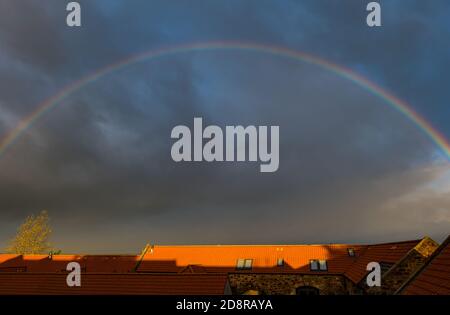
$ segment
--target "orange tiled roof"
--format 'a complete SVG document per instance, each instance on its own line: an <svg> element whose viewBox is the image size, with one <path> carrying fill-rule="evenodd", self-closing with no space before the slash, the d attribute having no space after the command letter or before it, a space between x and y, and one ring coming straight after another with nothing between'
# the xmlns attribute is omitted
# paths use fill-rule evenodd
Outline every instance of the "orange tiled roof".
<svg viewBox="0 0 450 315"><path fill-rule="evenodd" d="M450 235L430 258L426 264L410 279L404 287L399 290L406 295L450 295Z"/></svg>
<svg viewBox="0 0 450 315"><path fill-rule="evenodd" d="M4 263L4 262L14 258L18 256L19 255L13 254L0 254L0 264Z"/></svg>
<svg viewBox="0 0 450 315"><path fill-rule="evenodd" d="M321 245L215 245L175 246L147 246L144 254L140 256L86 255L54 255L51 259L46 255L0 255L0 274L20 271L28 273L65 273L67 262L76 261L80 263L83 274L96 273L121 274L136 271L141 274L148 273L199 274L236 272L271 273L338 274L346 276L356 284L367 274L366 267L369 262L374 261L394 264L399 260L410 250L420 242L420 240L372 245L353 245L343 244ZM327 260L327 271L310 271L310 263L312 259ZM252 269L236 270L237 259L252 259ZM349 256L348 251L351 247L355 253L354 257ZM277 266L277 259L283 259L283 266Z"/></svg>
<svg viewBox="0 0 450 315"><path fill-rule="evenodd" d="M244 272L318 273L310 270L309 264L311 259L322 259L327 260L328 272L336 274L342 273L355 262L355 258L348 255L348 248L353 248L357 257L365 247L360 245L346 245L341 244L337 245L243 245L179 246L154 246L145 253L137 271L142 272L181 272L191 265L201 266L203 271L210 272L237 272L236 265L238 259L253 259L252 269ZM277 261L280 257L285 261L282 267L277 267Z"/></svg>
<svg viewBox="0 0 450 315"><path fill-rule="evenodd" d="M135 273L119 274L99 274L91 273L83 274L81 278L81 287L68 287L66 283L66 274L60 273L0 273L0 295L70 295L74 294L91 295L97 295L101 294L105 295L221 295L226 293L227 279L227 275L223 274L198 275L194 274L139 274Z"/></svg>
<svg viewBox="0 0 450 315"><path fill-rule="evenodd" d="M125 273L133 270L139 260L139 256L127 255L53 255L50 259L48 255L18 255L2 254L0 257L0 272L16 271L39 272L58 272L65 271L68 263L74 261L79 262L83 272L96 272L119 273Z"/></svg>
<svg viewBox="0 0 450 315"><path fill-rule="evenodd" d="M408 241L400 242L369 245L364 248L355 262L349 266L345 273L346 276L355 283L359 283L364 278L368 272L366 269L368 263L372 262L387 263L395 264L397 262L402 258L422 240L414 240L412 241Z"/></svg>

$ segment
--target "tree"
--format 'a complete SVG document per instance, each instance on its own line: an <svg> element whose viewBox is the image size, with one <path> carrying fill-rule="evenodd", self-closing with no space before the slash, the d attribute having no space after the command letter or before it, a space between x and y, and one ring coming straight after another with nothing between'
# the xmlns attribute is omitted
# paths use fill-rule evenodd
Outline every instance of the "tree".
<svg viewBox="0 0 450 315"><path fill-rule="evenodd" d="M19 254L46 254L52 250L49 241L49 239L51 232L48 213L44 210L37 216L32 215L27 217L23 224L18 229L17 234L10 244L7 250L9 252Z"/></svg>

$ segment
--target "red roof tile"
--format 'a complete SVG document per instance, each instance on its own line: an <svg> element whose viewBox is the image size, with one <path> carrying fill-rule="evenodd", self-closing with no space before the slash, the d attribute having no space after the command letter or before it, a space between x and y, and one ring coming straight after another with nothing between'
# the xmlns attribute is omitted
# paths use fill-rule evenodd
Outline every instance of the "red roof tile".
<svg viewBox="0 0 450 315"><path fill-rule="evenodd" d="M355 245L260 245L254 246L250 245L172 246L155 246L145 254L137 270L139 272L180 272L190 265L195 265L203 267L202 271L213 272L237 272L236 265L238 259L252 259L252 269L244 272L270 272L303 273L318 273L310 270L309 264L311 259L327 259L328 273L342 273L354 262L355 258L348 255L348 248L353 248L357 256L365 246ZM285 263L282 267L277 267L277 261L281 257Z"/></svg>
<svg viewBox="0 0 450 315"><path fill-rule="evenodd" d="M348 267L344 274L355 283L359 283L364 278L368 272L366 269L368 263L372 262L385 263L389 263L393 264L397 262L402 258L422 240L416 240L412 241L407 241L401 242L370 245L363 249L360 255L354 263Z"/></svg>
<svg viewBox="0 0 450 315"><path fill-rule="evenodd" d="M48 255L14 255L4 254L0 256L0 272L16 271L39 272L58 272L65 271L68 263L74 261L79 262L83 271L90 272L125 273L133 270L139 260L139 256L127 255L53 255L50 259Z"/></svg>
<svg viewBox="0 0 450 315"><path fill-rule="evenodd" d="M416 272L406 284L399 291L406 295L450 295L450 235L430 258L424 266Z"/></svg>
<svg viewBox="0 0 450 315"><path fill-rule="evenodd" d="M74 294L91 295L190 295L221 295L226 292L227 280L227 275L223 274L214 274L204 275L190 274L167 274L163 275L155 274L139 274L135 273L119 274L88 274L81 274L81 287L68 287L66 283L66 274L60 273L30 273L0 273L0 295L70 295Z"/></svg>
<svg viewBox="0 0 450 315"><path fill-rule="evenodd" d="M124 292L122 293L144 292L177 293L178 288L168 292L163 288L159 291L143 280L135 279L153 279L155 285L168 279L168 287L174 278L163 278L179 275L211 276L211 278L179 278L196 284L195 279L213 279L216 275L231 272L276 273L334 274L345 275L351 280L357 283L366 275L366 264L372 261L391 263L395 263L420 242L418 240L403 242L373 245L345 245L341 244L325 245L255 245L167 246L148 246L141 256L76 255L55 255L50 258L46 255L0 255L0 280L4 293L8 288L14 292L30 292L52 292L52 285L56 286L56 292L66 292L65 283L66 265L72 261L80 262L86 287L82 289L71 288L69 293L76 292L87 294ZM327 260L327 271L310 271L310 263L312 259ZM252 269L236 270L237 259L252 259ZM209 290L210 283L205 281L203 289L199 285L198 290ZM355 257L349 256L348 248L354 249ZM190 284L180 285L180 290L185 290ZM278 259L283 259L283 266L277 266ZM215 291L217 287L213 282L211 286Z"/></svg>

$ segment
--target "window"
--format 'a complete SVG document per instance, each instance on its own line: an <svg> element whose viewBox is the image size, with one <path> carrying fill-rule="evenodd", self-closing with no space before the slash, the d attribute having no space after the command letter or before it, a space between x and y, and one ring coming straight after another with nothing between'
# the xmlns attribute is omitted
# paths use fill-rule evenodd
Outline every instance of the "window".
<svg viewBox="0 0 450 315"><path fill-rule="evenodd" d="M284 259L282 258L278 258L277 261L277 266L281 267L284 266Z"/></svg>
<svg viewBox="0 0 450 315"><path fill-rule="evenodd" d="M352 248L348 248L347 251L348 251L348 255L351 257L354 257L355 255L354 249Z"/></svg>
<svg viewBox="0 0 450 315"><path fill-rule="evenodd" d="M313 271L317 271L319 269L318 262L317 260L310 260L310 270Z"/></svg>
<svg viewBox="0 0 450 315"><path fill-rule="evenodd" d="M310 270L313 271L327 271L327 261L325 260L310 260Z"/></svg>
<svg viewBox="0 0 450 315"><path fill-rule="evenodd" d="M236 267L238 269L251 269L252 267L252 259L238 259Z"/></svg>
<svg viewBox="0 0 450 315"><path fill-rule="evenodd" d="M319 269L322 271L326 271L327 269L327 261L325 260L319 260Z"/></svg>

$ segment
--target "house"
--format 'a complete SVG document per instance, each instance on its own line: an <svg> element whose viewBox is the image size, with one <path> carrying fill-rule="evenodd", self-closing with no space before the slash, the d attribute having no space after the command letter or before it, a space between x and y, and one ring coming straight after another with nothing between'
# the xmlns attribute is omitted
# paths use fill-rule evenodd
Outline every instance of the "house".
<svg viewBox="0 0 450 315"><path fill-rule="evenodd" d="M387 277L389 269L405 259L411 269L409 273L421 266L429 255L437 248L438 244L427 237L420 240L370 245L333 244L327 245L211 245L173 246L151 246L144 254L136 273L155 272L175 273L188 271L192 272L201 267L201 273L227 273L234 294L243 294L250 291L262 294L311 294L315 293L324 294L361 294L369 292L364 280L368 272L366 268L369 262L379 262L382 267L383 275L386 282L379 290L383 292L393 292L396 288L389 280L391 276Z"/></svg>
<svg viewBox="0 0 450 315"><path fill-rule="evenodd" d="M0 294L195 294L199 295L222 294L262 294L305 295L320 294L324 295L371 294L393 294L401 290L408 293L405 283L419 280L418 271L425 272L428 266L434 266L431 270L435 273L435 265L450 265L447 252L429 237L417 240L368 245L352 244L297 245L181 245L177 246L147 245L140 255L0 255ZM368 273L366 265L370 262L379 262L382 270L382 287L367 288L365 279ZM79 262L81 269L81 287L70 287L66 286L67 264L73 261ZM439 259L434 263L430 260Z"/></svg>

